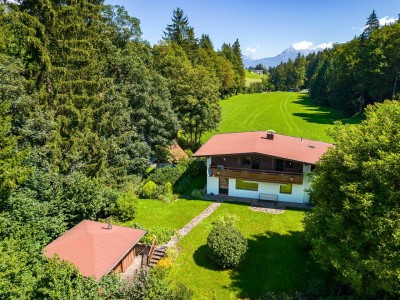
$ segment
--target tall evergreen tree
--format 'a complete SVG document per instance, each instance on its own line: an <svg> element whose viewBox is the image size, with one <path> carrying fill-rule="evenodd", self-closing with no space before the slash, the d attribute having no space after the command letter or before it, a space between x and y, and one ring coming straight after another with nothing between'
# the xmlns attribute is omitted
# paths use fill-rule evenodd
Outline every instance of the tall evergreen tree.
<svg viewBox="0 0 400 300"><path fill-rule="evenodd" d="M379 28L379 21L377 16L375 12L375 10L374 9L368 18L367 21L365 25L365 28L361 36L363 40L369 38L370 35L372 31Z"/></svg>

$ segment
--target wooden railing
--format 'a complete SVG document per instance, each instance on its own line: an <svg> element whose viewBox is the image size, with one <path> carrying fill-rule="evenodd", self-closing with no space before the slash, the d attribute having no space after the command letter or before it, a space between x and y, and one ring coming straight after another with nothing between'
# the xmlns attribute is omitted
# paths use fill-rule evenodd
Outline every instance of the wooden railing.
<svg viewBox="0 0 400 300"><path fill-rule="evenodd" d="M212 176L234 178L252 181L266 182L283 183L290 183L303 184L303 173L295 173L274 171L264 170L250 169L246 169L227 167L220 169L215 166L210 166Z"/></svg>
<svg viewBox="0 0 400 300"><path fill-rule="evenodd" d="M156 244L156 237L155 235L152 243L150 247L149 253L147 257L147 266L151 265L150 264L151 259L154 253L155 248Z"/></svg>

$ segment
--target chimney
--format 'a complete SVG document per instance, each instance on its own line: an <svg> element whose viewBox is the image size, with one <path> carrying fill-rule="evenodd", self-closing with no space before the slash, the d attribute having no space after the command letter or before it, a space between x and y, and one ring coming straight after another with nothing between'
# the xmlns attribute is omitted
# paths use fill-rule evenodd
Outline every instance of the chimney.
<svg viewBox="0 0 400 300"><path fill-rule="evenodd" d="M106 229L111 230L112 229L111 218L111 216L109 216L108 219L108 228Z"/></svg>
<svg viewBox="0 0 400 300"><path fill-rule="evenodd" d="M267 133L266 138L269 140L273 140L274 138L275 131L273 130L267 130Z"/></svg>

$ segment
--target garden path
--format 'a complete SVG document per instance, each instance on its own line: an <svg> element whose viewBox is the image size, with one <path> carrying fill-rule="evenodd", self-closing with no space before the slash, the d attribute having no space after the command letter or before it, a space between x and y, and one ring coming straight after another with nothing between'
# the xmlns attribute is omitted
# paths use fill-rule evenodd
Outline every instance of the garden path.
<svg viewBox="0 0 400 300"><path fill-rule="evenodd" d="M215 202L213 203L209 206L200 214L191 220L191 221L178 231L178 233L171 238L167 243L159 246L157 248L165 249L170 247L176 245L179 240L185 236L196 226L203 220L212 214L222 203L222 201L218 201L220 202Z"/></svg>

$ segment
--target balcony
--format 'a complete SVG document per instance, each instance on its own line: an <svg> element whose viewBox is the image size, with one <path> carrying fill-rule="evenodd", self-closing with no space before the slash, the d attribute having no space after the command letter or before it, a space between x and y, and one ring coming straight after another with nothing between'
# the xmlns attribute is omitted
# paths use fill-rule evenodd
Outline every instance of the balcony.
<svg viewBox="0 0 400 300"><path fill-rule="evenodd" d="M222 168L218 168L215 166L210 166L212 176L220 177L235 178L245 180L262 182L285 183L303 184L303 173L292 173L286 172L272 171L252 169L246 169L227 167Z"/></svg>

